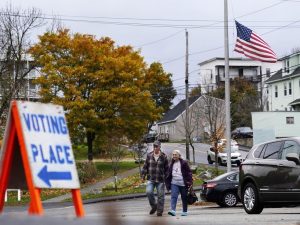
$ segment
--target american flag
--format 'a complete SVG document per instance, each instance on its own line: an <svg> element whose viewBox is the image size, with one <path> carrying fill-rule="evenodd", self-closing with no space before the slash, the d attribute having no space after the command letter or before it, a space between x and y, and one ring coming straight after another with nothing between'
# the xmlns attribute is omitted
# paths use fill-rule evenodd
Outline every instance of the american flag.
<svg viewBox="0 0 300 225"><path fill-rule="evenodd" d="M263 62L268 62L275 63L277 60L277 56L267 43L250 29L236 21L235 20L237 32L237 38L235 47L234 51L238 52L254 60L260 61Z"/></svg>

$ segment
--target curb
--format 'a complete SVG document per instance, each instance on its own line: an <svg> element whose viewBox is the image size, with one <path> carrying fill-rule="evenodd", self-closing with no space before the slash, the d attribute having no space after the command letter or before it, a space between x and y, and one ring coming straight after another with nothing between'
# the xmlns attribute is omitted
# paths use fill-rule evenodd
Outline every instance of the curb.
<svg viewBox="0 0 300 225"><path fill-rule="evenodd" d="M133 194L123 195L113 196L97 198L93 199L83 200L83 204L90 204L102 202L116 201L123 200L138 198L140 198L147 197L146 193L136 193L138 194ZM195 186L197 187L193 187L194 191L199 191L201 190L201 186ZM170 195L170 192L165 192L166 195Z"/></svg>

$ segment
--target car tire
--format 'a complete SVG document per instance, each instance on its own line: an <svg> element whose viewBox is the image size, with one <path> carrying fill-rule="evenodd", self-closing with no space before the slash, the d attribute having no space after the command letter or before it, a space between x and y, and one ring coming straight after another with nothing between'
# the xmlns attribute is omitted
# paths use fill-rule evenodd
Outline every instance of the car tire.
<svg viewBox="0 0 300 225"><path fill-rule="evenodd" d="M208 156L207 159L209 164L213 164L213 162L210 156Z"/></svg>
<svg viewBox="0 0 300 225"><path fill-rule="evenodd" d="M236 206L236 205L238 201L238 199L237 194L236 194L232 192L226 192L223 197L222 202L225 207L232 207Z"/></svg>
<svg viewBox="0 0 300 225"><path fill-rule="evenodd" d="M242 201L244 209L248 214L259 214L262 212L263 208L263 204L260 203L257 189L254 184L250 183L247 183L243 189L242 196Z"/></svg>

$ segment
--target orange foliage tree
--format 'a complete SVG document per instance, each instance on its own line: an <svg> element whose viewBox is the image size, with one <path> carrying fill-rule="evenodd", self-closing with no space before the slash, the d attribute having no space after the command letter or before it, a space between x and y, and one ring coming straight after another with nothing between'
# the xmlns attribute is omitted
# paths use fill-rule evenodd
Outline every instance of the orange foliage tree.
<svg viewBox="0 0 300 225"><path fill-rule="evenodd" d="M67 29L61 29L56 32L48 32L39 37L39 42L32 47L30 51L34 60L41 69L41 76L37 79L37 83L41 85L40 93L43 102L51 102L57 104L63 105L66 111L70 131L73 137L77 134L84 134L87 140L88 148L88 158L91 162L93 158L93 142L97 135L107 136L116 135L121 135L120 140L124 137L128 140L137 141L146 130L147 124L160 118L163 108L157 106L151 94L150 89L157 80L158 76L150 76L154 79L149 79L149 69L138 51L133 50L131 46L116 46L113 40L107 37L97 39L93 36L89 35L76 33L72 35Z"/></svg>

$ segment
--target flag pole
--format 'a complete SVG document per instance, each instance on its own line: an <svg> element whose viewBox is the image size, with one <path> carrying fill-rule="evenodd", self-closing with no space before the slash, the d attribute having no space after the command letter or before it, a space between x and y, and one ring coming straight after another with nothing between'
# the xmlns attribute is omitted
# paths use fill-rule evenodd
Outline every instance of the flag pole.
<svg viewBox="0 0 300 225"><path fill-rule="evenodd" d="M230 89L229 68L229 57L228 30L228 9L227 0L224 0L224 39L225 59L225 104L226 124L226 137L227 143L226 141L227 157L227 172L231 171L231 129L230 108Z"/></svg>

